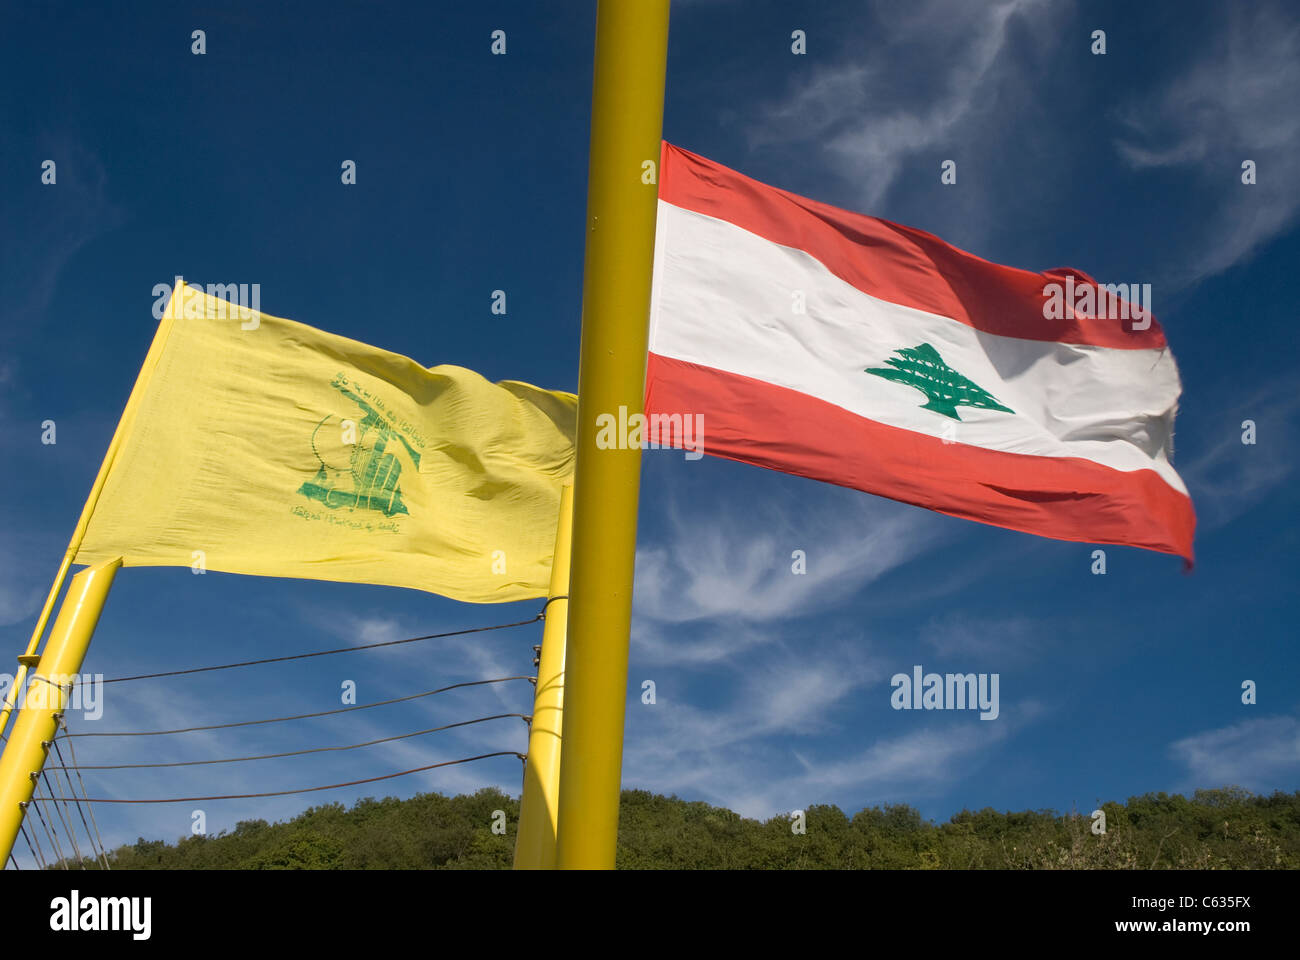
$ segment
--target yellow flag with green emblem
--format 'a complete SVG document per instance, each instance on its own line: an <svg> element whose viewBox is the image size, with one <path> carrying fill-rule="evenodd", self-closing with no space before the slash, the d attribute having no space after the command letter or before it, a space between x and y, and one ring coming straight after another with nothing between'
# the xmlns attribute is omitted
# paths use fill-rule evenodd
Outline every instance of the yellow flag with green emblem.
<svg viewBox="0 0 1300 960"><path fill-rule="evenodd" d="M228 302L178 282L109 452L108 472L74 561L80 565L120 556L126 566L184 566L223 572L403 586L473 602L502 602L545 596L547 592L561 491L573 473L577 396L511 381L490 382L472 371L448 364L426 369L408 358Z"/></svg>

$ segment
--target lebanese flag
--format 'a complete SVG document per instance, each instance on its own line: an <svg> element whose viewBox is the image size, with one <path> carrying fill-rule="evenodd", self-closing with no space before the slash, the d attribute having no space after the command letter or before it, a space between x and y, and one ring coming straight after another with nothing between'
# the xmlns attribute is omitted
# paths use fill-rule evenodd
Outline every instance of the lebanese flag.
<svg viewBox="0 0 1300 960"><path fill-rule="evenodd" d="M1195 514L1185 486L1171 464L1173 426L1181 385L1174 360L1155 318L1107 319L1078 293L1096 283L1080 270L1025 271L985 261L920 230L835 208L764 184L665 142L662 148L646 392L647 438L666 447L681 445L670 424L702 414L702 452L845 486L955 516L1058 539L1135 546L1179 555L1192 563ZM1051 307L1051 284L1067 293Z"/></svg>

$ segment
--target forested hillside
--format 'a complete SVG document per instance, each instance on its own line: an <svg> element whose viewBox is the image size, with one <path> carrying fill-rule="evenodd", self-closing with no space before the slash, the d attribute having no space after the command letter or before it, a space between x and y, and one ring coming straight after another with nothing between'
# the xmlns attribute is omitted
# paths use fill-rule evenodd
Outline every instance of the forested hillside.
<svg viewBox="0 0 1300 960"><path fill-rule="evenodd" d="M907 805L865 809L850 817L834 806L811 806L805 812L805 833L796 833L788 816L759 822L724 809L641 791L623 792L617 865L637 869L938 869L1300 868L1300 793L1256 796L1238 788L1197 791L1191 799L1159 792L1105 805L1106 835L1093 835L1089 816L1041 811L963 811L944 823L929 822ZM348 810L339 804L316 806L286 823L241 822L233 831L166 842L142 839L110 853L112 869L506 869L511 863L519 802L498 791L486 789L467 796L420 795L407 800L362 800ZM493 833L498 811L505 811L506 834Z"/></svg>

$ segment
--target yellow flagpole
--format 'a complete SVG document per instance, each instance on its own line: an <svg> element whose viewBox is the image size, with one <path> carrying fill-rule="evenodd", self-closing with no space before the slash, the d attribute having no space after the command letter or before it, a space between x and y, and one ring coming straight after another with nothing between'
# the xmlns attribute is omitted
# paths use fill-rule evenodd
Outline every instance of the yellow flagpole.
<svg viewBox="0 0 1300 960"><path fill-rule="evenodd" d="M572 524L572 487L567 485L562 490L553 563L538 668L533 714L531 722L514 864L514 869L553 869L556 864L556 846L559 780L561 762L565 659Z"/></svg>
<svg viewBox="0 0 1300 960"><path fill-rule="evenodd" d="M28 664L36 660L36 653L55 602L82 541L116 454L129 428L150 375L157 365L176 313L177 291L173 292L115 430L45 602L24 654L19 657L19 665L12 688L6 695L0 713L0 734L4 731L9 720L18 690L22 687L28 670ZM176 283L182 285L179 276Z"/></svg>
<svg viewBox="0 0 1300 960"><path fill-rule="evenodd" d="M24 701L0 759L0 863L7 862L48 753L48 744L56 735L58 720L66 705L111 584L122 561L116 558L84 569L74 576L28 687Z"/></svg>
<svg viewBox="0 0 1300 960"><path fill-rule="evenodd" d="M607 416L622 424L642 415L667 51L669 0L599 0L597 14L584 275L571 581L556 865L562 868L612 868L615 863L641 451L621 441L612 449L597 443L597 419Z"/></svg>

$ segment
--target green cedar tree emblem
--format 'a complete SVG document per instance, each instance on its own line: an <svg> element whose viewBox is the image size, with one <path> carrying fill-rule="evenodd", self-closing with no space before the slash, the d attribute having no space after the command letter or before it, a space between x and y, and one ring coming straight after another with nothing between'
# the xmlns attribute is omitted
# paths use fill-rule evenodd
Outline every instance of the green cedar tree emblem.
<svg viewBox="0 0 1300 960"><path fill-rule="evenodd" d="M356 437L345 452L347 464L332 465L323 457L317 435L332 415L324 416L312 434L312 448L321 466L312 480L303 483L297 492L310 499L318 501L330 509L346 508L380 511L387 517L409 512L402 498L399 480L402 470L401 462L388 449L405 450L417 471L420 463L420 455L403 435L393 427L381 413L354 392L337 380L330 384L359 406L364 416L355 422ZM329 450L329 460L338 458L338 451Z"/></svg>
<svg viewBox="0 0 1300 960"><path fill-rule="evenodd" d="M913 387L923 392L929 401L921 407L961 421L956 409L957 405L1015 413L1011 409L1001 404L988 392L947 365L936 350L926 342L915 347L896 350L897 356L884 360L888 367L866 368L864 372Z"/></svg>

